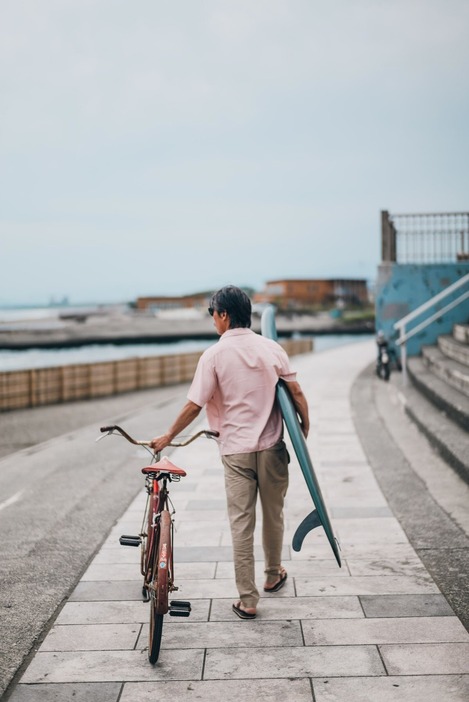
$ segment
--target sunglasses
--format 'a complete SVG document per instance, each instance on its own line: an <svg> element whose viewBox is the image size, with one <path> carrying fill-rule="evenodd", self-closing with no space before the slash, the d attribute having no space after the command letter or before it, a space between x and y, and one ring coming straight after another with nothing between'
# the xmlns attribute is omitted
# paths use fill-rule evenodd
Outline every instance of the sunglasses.
<svg viewBox="0 0 469 702"><path fill-rule="evenodd" d="M212 318L215 311L219 314L221 314L220 310L217 309L213 307L209 307L208 310L209 313Z"/></svg>

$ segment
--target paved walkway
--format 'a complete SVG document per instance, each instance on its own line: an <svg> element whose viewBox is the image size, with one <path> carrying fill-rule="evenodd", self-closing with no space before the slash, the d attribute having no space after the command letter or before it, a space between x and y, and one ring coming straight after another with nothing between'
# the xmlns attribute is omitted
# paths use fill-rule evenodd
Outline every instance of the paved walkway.
<svg viewBox="0 0 469 702"><path fill-rule="evenodd" d="M138 532L144 496L138 496L111 532L58 617L11 696L12 702L83 702L150 702L165 695L179 702L218 700L242 702L287 699L297 702L370 702L427 702L429 696L451 702L469 700L469 636L420 561L382 495L358 439L351 416L349 393L356 374L373 359L374 347L369 342L293 359L311 406L313 432L308 441L333 524L342 548L343 566L340 570L320 528L309 534L299 555L289 547L297 524L312 509L297 462L292 461L283 562L290 574L285 588L277 594L262 597L256 621L239 621L230 610L235 596L229 530L226 517L222 469L215 444L204 440L173 453L172 461L188 470L188 477L173 486L171 494L177 510L176 575L181 588L178 597L191 600L194 609L189 619L166 618L160 660L154 668L147 661L148 605L141 602L137 550L119 547L118 535ZM257 546L259 585L263 581L261 547ZM97 453L105 454L106 442L99 443ZM135 449L123 444L132 457Z"/></svg>

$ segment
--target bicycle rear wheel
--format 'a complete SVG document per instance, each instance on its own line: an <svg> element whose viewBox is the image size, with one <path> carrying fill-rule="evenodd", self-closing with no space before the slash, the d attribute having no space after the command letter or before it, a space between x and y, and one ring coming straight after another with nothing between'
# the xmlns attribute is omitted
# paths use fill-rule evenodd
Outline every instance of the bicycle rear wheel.
<svg viewBox="0 0 469 702"><path fill-rule="evenodd" d="M150 628L148 656L150 663L154 664L158 660L161 644L162 633L163 625L163 615L156 613L154 608L153 599L151 599Z"/></svg>
<svg viewBox="0 0 469 702"><path fill-rule="evenodd" d="M153 565L153 579L151 587L150 610L150 622L148 655L150 663L154 664L158 660L161 644L164 614L168 612L168 602L170 575L169 574L170 563L172 562L171 539L171 518L168 510L163 510L160 517L158 546L155 550L155 559Z"/></svg>

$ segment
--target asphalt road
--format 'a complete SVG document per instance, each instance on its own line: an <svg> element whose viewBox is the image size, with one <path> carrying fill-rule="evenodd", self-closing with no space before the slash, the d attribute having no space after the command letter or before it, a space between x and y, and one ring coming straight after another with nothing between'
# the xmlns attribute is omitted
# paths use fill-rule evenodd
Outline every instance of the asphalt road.
<svg viewBox="0 0 469 702"><path fill-rule="evenodd" d="M1 453L0 468L0 560L1 566L0 599L0 696L24 659L46 630L50 621L80 578L92 557L126 507L142 487L141 468L146 452L114 436L95 444L101 426L110 422L120 423L138 438L150 438L164 430L183 404L187 385L119 396L94 402L85 402L0 414Z"/></svg>

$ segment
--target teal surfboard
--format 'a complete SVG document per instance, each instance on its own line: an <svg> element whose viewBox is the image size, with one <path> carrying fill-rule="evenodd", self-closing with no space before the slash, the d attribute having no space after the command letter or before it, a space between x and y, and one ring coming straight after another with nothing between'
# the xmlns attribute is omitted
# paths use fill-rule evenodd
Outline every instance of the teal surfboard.
<svg viewBox="0 0 469 702"><path fill-rule="evenodd" d="M284 382L279 380L276 390L276 395L283 419L292 443L296 455L315 508L299 525L293 537L292 546L295 551L300 551L305 537L313 529L322 525L339 566L341 568L341 560L339 550L339 544L334 534L318 481L313 466L292 398ZM261 331L263 336L277 341L277 334L274 309L271 307L264 310L261 321Z"/></svg>

